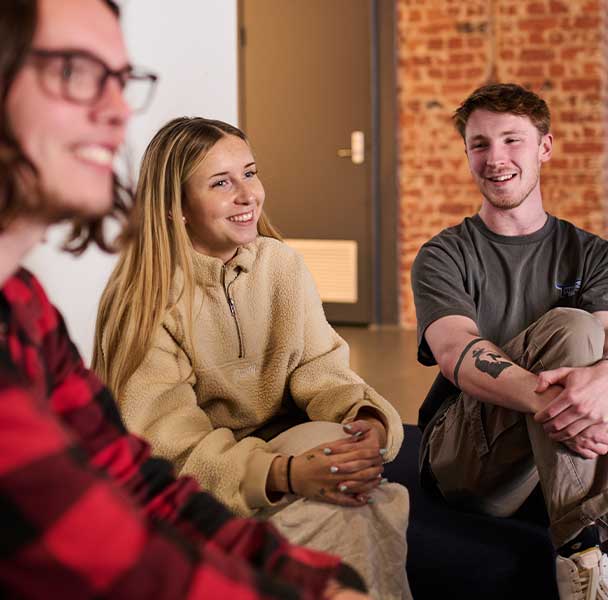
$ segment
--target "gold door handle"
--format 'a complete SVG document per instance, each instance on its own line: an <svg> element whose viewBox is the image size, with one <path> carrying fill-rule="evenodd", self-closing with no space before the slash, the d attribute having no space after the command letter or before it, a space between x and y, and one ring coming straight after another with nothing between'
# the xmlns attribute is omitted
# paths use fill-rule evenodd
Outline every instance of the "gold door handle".
<svg viewBox="0 0 608 600"><path fill-rule="evenodd" d="M350 148L342 148L337 150L337 156L341 158L351 158L352 164L363 164L365 160L365 136L363 131L351 131L351 144Z"/></svg>

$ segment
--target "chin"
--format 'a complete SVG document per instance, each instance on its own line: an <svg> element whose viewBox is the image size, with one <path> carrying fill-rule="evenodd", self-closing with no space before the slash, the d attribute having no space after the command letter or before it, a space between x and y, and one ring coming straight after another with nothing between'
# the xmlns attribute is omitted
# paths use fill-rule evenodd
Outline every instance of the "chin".
<svg viewBox="0 0 608 600"><path fill-rule="evenodd" d="M112 210L112 196L107 194L99 195L84 194L79 196L74 196L67 198L56 198L47 204L48 210L52 221L60 221L72 219L83 220L89 220L105 216Z"/></svg>

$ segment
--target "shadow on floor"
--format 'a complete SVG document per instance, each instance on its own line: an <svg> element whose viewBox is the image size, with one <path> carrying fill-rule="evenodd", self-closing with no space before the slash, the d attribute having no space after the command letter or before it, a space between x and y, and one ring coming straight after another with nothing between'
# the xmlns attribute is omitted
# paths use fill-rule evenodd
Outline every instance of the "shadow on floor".
<svg viewBox="0 0 608 600"><path fill-rule="evenodd" d="M349 344L351 352L350 358L351 368L388 400L392 403L405 423L417 424L418 410L438 371L437 367L425 367L419 364L416 358L417 348L415 331L406 331L397 327L370 327L339 326L335 329Z"/></svg>

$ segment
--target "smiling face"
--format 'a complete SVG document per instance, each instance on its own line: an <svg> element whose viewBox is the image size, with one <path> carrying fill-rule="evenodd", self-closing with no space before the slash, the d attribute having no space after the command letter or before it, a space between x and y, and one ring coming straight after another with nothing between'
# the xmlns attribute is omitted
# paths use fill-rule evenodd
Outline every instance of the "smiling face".
<svg viewBox="0 0 608 600"><path fill-rule="evenodd" d="M49 91L41 84L40 69L52 67L34 60L27 60L14 80L7 97L7 114L12 132L26 156L31 160L38 172L38 182L47 202L50 220L75 216L83 218L106 214L112 205L112 165L115 153L124 140L126 125L130 111L124 100L119 84L115 79L107 80L103 95L91 105L77 104ZM95 56L111 69L121 69L127 66L128 60L118 20L109 7L99 0L38 0L38 21L32 45L33 50L83 50ZM59 79L66 74L55 67L55 72L46 74Z"/></svg>
<svg viewBox="0 0 608 600"><path fill-rule="evenodd" d="M219 258L225 262L234 256L239 246L252 242L257 237L257 225L262 209L265 197L264 189L257 175L257 168L249 145L239 137L231 135L225 135L211 148L195 171L185 184L185 194L183 210L189 235L194 248L200 253Z"/></svg>
<svg viewBox="0 0 608 600"><path fill-rule="evenodd" d="M495 209L506 210L517 208L527 200L542 203L540 188L540 165L551 158L552 142L551 134L541 135L528 117L477 109L470 116L466 124L465 137L465 146L471 173L483 196L486 204Z"/></svg>

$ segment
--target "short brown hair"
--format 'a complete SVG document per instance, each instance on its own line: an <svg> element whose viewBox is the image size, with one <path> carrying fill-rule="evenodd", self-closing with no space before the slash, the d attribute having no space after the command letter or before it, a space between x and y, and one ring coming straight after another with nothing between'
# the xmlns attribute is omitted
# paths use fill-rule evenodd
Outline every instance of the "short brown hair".
<svg viewBox="0 0 608 600"><path fill-rule="evenodd" d="M42 205L44 199L37 197L26 198L19 191L16 174L25 168L36 177L36 168L25 155L11 131L11 124L7 113L6 102L10 89L30 50L38 19L38 0L1 0L0 5L0 233L18 215ZM70 252L79 253L85 250L90 242L94 242L105 251L111 250L104 237L104 217L97 217L89 220L74 222L72 232L65 246ZM130 189L124 185L114 175L113 196L113 205L109 216L125 223L129 212L133 195ZM120 14L119 6L112 0L101 0L112 12L118 18Z"/></svg>
<svg viewBox="0 0 608 600"><path fill-rule="evenodd" d="M528 117L539 132L541 136L549 133L551 124L550 111L545 101L533 92L513 83L496 83L483 86L475 90L458 108L454 113L452 118L456 128L464 140L466 125L470 116L475 110L480 109L498 113L506 113Z"/></svg>

